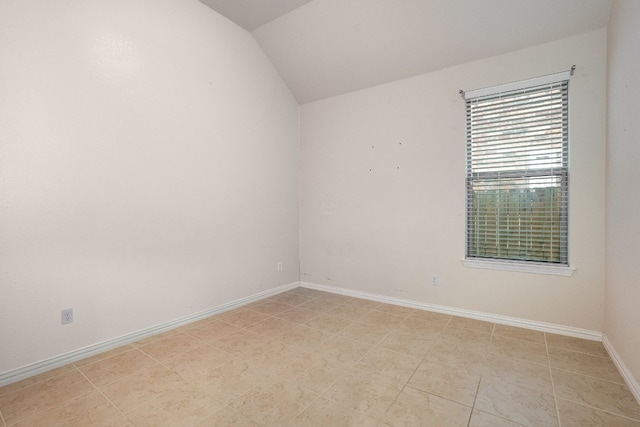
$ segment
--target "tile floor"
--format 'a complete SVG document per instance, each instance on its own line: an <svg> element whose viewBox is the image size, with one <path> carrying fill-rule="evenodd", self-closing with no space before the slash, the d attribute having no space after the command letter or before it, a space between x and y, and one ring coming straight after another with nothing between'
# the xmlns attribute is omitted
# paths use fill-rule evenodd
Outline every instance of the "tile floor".
<svg viewBox="0 0 640 427"><path fill-rule="evenodd" d="M0 388L0 426L381 426L640 426L640 408L600 343L325 293L303 288L299 288L51 371L44 374Z"/></svg>

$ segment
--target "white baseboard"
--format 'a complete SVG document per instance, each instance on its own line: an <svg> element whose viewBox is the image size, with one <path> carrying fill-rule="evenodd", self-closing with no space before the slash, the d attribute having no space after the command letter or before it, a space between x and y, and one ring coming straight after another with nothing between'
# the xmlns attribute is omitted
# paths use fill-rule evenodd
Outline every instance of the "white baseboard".
<svg viewBox="0 0 640 427"><path fill-rule="evenodd" d="M257 293L210 309L161 324L76 350L0 374L0 387L16 382L21 380L65 365L124 345L129 344L154 335L171 330L184 325L254 302L286 291L300 286L299 282L292 283Z"/></svg>
<svg viewBox="0 0 640 427"><path fill-rule="evenodd" d="M640 384L637 379L633 376L622 360L610 341L605 334L603 337L603 344L608 353L611 358L624 379L630 390L640 405Z"/></svg>
<svg viewBox="0 0 640 427"><path fill-rule="evenodd" d="M602 341L602 333L600 332L567 326L536 321L457 308L426 303L413 300L409 300L393 297L335 287L304 282L300 282L300 286L323 291L386 303L398 305L416 309L425 310L490 322L568 336L595 341Z"/></svg>

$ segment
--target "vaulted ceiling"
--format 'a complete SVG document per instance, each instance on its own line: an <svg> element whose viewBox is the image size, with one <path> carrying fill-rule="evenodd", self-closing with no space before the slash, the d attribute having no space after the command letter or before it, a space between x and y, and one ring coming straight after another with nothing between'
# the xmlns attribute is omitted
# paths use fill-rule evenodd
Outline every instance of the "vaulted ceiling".
<svg viewBox="0 0 640 427"><path fill-rule="evenodd" d="M555 40L606 26L611 8L611 0L199 0L249 31L264 51L297 100L301 104L425 73L479 59Z"/></svg>

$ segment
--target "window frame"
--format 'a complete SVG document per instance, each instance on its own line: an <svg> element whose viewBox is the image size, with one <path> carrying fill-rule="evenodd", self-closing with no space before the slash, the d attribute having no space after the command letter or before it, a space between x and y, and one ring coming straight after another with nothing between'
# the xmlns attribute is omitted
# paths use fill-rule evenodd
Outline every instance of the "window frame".
<svg viewBox="0 0 640 427"><path fill-rule="evenodd" d="M568 230L569 216L568 196L569 186L569 156L568 152L569 138L568 134L569 122L569 101L568 88L573 68L568 71L476 90L461 93L465 99L465 117L467 121L465 143L466 141L465 158L466 163L465 172L465 256L462 261L466 267L494 269L568 276L572 274L575 268L570 267L569 252L569 234ZM567 228L565 232L560 231L560 239L562 246L559 261L542 261L535 259L524 259L520 257L486 257L476 254L470 254L470 246L472 242L469 235L472 226L470 222L474 215L469 211L473 193L472 185L473 179L470 152L472 145L470 134L471 120L469 109L470 100L475 100L493 97L503 93L507 98L521 91L531 90L537 87L545 87L549 88L566 81L567 87L562 107L566 112L566 121L563 134L563 165L559 174L557 167L552 170L535 170L531 175L539 174L549 177L562 175L560 179L560 193L567 196L560 214ZM485 173L481 176L485 179L494 179L508 177L509 173L497 174Z"/></svg>

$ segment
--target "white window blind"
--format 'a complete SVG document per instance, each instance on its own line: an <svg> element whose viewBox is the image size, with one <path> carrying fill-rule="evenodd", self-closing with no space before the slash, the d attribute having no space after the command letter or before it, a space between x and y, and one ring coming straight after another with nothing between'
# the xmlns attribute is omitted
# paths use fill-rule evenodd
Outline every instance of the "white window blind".
<svg viewBox="0 0 640 427"><path fill-rule="evenodd" d="M529 81L466 93L467 141L466 183L467 189L466 211L466 259L485 259L523 261L568 265L568 72Z"/></svg>

